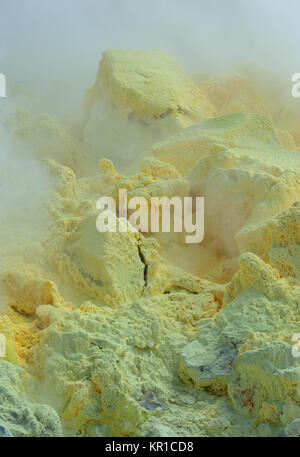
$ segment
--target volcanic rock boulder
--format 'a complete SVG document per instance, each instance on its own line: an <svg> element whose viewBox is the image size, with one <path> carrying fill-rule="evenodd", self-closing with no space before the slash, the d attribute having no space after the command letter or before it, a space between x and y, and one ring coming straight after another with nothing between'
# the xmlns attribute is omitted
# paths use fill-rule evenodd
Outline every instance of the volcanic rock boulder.
<svg viewBox="0 0 300 457"><path fill-rule="evenodd" d="M213 239L219 251L232 258L244 252L251 250L258 230L267 220L287 208L299 199L300 181L299 169L300 163L297 151L283 150L273 128L271 119L263 115L244 113L236 113L213 119L210 119L188 128L168 139L155 145L150 149L150 153L160 160L173 165L186 177L190 186L190 195L198 197L203 196L205 200L205 241Z"/></svg>
<svg viewBox="0 0 300 457"><path fill-rule="evenodd" d="M108 232L101 233L97 230L96 223L96 217L92 216L79 223L71 239L65 245L64 249L65 253L64 260L69 272L69 276L74 283L75 287L87 293L91 296L97 297L107 303L114 304L133 301L141 296L145 285L144 273L146 267L140 254L139 245L139 236L136 232L128 230L127 232Z"/></svg>
<svg viewBox="0 0 300 457"><path fill-rule="evenodd" d="M89 93L93 100L107 92L114 105L120 109L126 115L136 116L142 120L161 119L172 115L174 120L183 126L196 121L202 120L215 114L213 106L192 80L183 71L179 64L173 59L162 51L122 50L109 50L104 52L100 62L98 76L95 84Z"/></svg>
<svg viewBox="0 0 300 457"><path fill-rule="evenodd" d="M244 416L255 418L256 423L272 423L280 425L284 419L287 409L294 411L289 416L289 421L299 418L297 404L299 400L300 370L299 360L292 355L292 335L297 332L300 297L299 285L291 286L287 280L280 277L278 271L251 253L240 256L240 269L225 289L224 302L225 306L214 319L203 319L198 328L198 337L183 349L179 366L179 374L184 381L192 383L196 388L207 388L218 393L228 393L237 412Z"/></svg>
<svg viewBox="0 0 300 457"><path fill-rule="evenodd" d="M5 276L5 282L13 300L10 305L20 313L28 315L34 315L38 306L45 305L60 306L63 302L58 292L56 284L52 281L37 277L27 272L7 272Z"/></svg>
<svg viewBox="0 0 300 457"><path fill-rule="evenodd" d="M21 437L47 437L62 436L62 431L61 424L57 413L49 406L32 402L26 396L22 387L22 377L26 375L23 370L5 361L0 361L0 436L9 436L11 435Z"/></svg>
<svg viewBox="0 0 300 457"><path fill-rule="evenodd" d="M300 159L297 151L284 151L275 133L270 116L265 115L246 113L233 113L212 119L208 119L198 124L193 125L162 141L154 145L150 148L149 153L160 160L171 163L184 175L188 172L199 158L209 155L213 156L219 152L228 150L233 153L238 157L246 156L249 158L260 161L269 166L276 166L284 169L293 166L300 167Z"/></svg>
<svg viewBox="0 0 300 457"><path fill-rule="evenodd" d="M87 93L86 114L83 133L83 137L89 149L95 156L108 157L119 161L127 166L133 160L140 156L154 143L196 122L212 117L217 114L214 107L207 97L183 71L179 64L165 53L161 51L123 50L107 50L103 54L95 84Z"/></svg>
<svg viewBox="0 0 300 457"><path fill-rule="evenodd" d="M288 399L296 405L299 398L300 376L300 368L299 363L292 354L290 345L282 342L272 342L260 349L246 352L241 354L236 361L229 379L228 390L229 395L237 412L243 415L258 416L258 421L263 422L277 423L280 424L280 415L282 410L282 406Z"/></svg>
<svg viewBox="0 0 300 457"><path fill-rule="evenodd" d="M277 269L282 276L300 280L300 266L299 262L300 244L300 209L299 200L291 206L252 230L239 237L240 246L244 249L250 250L261 257Z"/></svg>

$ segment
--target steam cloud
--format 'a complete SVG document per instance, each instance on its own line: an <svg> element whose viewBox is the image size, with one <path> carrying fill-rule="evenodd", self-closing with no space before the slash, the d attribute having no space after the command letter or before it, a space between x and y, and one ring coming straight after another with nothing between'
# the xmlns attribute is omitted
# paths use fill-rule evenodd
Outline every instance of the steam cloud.
<svg viewBox="0 0 300 457"><path fill-rule="evenodd" d="M298 22L300 7L298 0L205 0L154 0L150 2L146 0L62 0L58 1L20 0L1 0L0 28L2 36L0 48L0 71L7 76L8 90L12 91L16 83L21 83L35 95L35 108L61 117L74 112L74 106L80 106L84 90L92 85L102 51L108 48L131 49L163 49L180 62L188 73L199 72L217 73L226 72L242 62L253 62L263 65L280 74L289 81L291 74L297 72L298 53L300 38Z"/></svg>

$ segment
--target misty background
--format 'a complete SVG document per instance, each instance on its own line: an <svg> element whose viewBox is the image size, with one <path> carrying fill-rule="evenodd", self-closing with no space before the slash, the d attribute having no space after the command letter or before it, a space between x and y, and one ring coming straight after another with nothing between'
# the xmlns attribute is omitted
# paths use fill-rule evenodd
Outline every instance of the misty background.
<svg viewBox="0 0 300 457"><path fill-rule="evenodd" d="M300 0L150 0L64 0L0 0L0 72L6 74L8 95L13 93L26 98L25 87L31 98L35 96L35 106L29 106L39 111L46 111L61 118L71 113L82 101L84 91L93 84L102 52L108 48L131 49L162 49L178 60L187 73L205 73L218 74L231 71L238 64L252 62L266 66L290 81L291 74L300 71L299 54L300 32L298 21L300 14Z"/></svg>

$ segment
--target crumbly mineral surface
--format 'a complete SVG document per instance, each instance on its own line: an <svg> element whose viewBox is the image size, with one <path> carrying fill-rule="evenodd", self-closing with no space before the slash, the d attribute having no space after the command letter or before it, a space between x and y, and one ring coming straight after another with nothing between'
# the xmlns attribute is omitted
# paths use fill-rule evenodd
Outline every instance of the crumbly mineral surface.
<svg viewBox="0 0 300 457"><path fill-rule="evenodd" d="M162 51L104 51L94 86L87 91L81 129L72 129L47 115L37 116L21 107L12 109L1 121L12 133L13 145L31 150L35 158L43 164L55 184L47 200L47 212L50 222L38 240L28 240L25 231L14 249L1 231L1 299L0 332L6 339L6 356L0 359L0 436L300 436L300 358L295 345L300 339L300 136L291 113L282 111L268 92L264 94L255 78L239 74L228 76L186 75L178 63ZM109 196L118 201L120 189L127 189L128 197L143 197L149 203L152 197L205 196L205 236L201 244L187 245L182 233L141 233L130 227L123 233L98 232L96 203L100 197ZM113 221L119 226L128 222L117 215Z"/></svg>

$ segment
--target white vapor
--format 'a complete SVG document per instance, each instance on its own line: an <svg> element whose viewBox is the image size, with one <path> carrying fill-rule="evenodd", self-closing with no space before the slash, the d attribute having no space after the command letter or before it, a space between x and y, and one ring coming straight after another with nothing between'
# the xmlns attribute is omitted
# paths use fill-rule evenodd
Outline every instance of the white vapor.
<svg viewBox="0 0 300 457"><path fill-rule="evenodd" d="M52 114L63 116L72 112L81 103L83 91L93 83L101 53L107 48L134 49L139 48L165 50L181 63L187 72L199 72L218 73L227 71L239 63L252 62L264 65L290 79L290 75L298 71L300 34L298 23L300 4L297 0L151 0L77 0L1 0L0 15L1 42L0 49L0 71L8 76L8 90L12 90L16 82L22 83L36 95L36 110L46 109Z"/></svg>

